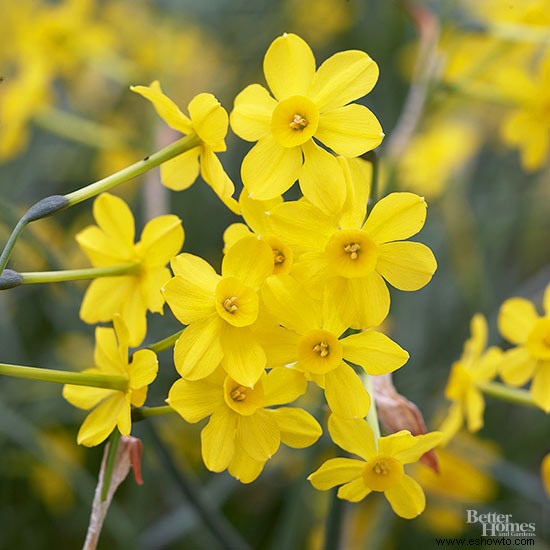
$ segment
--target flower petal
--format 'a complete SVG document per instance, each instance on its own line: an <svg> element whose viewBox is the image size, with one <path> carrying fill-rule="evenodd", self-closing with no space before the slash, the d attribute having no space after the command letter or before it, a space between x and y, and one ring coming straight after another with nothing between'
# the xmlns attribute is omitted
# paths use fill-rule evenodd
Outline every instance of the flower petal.
<svg viewBox="0 0 550 550"><path fill-rule="evenodd" d="M189 188L196 180L199 174L199 156L201 149L200 147L195 147L163 163L160 168L161 177L161 181L164 186L175 191L180 191Z"/></svg>
<svg viewBox="0 0 550 550"><path fill-rule="evenodd" d="M93 206L93 215L98 225L101 229L121 252L122 257L134 250L135 225L133 215L127 204L120 198L108 193L103 193L95 199Z"/></svg>
<svg viewBox="0 0 550 550"><path fill-rule="evenodd" d="M286 407L281 407L274 410L265 410L265 412L270 414L275 420L280 431L281 442L289 446L295 448L305 448L314 444L322 434L322 428L312 415L302 409Z"/></svg>
<svg viewBox="0 0 550 550"><path fill-rule="evenodd" d="M88 447L95 446L101 443L109 436L116 426L118 417L124 407L130 408L129 404L126 400L122 392L117 392L99 404L86 418L81 427L77 436L77 443Z"/></svg>
<svg viewBox="0 0 550 550"><path fill-rule="evenodd" d="M347 483L339 488L337 494L338 498L344 499L353 502L358 502L364 499L371 491L366 485L362 477L360 477L348 483Z"/></svg>
<svg viewBox="0 0 550 550"><path fill-rule="evenodd" d="M184 232L181 221L176 215L165 215L154 218L146 224L143 230L140 241L136 247L138 253L143 259L144 266L152 267L157 267L164 266L180 251L184 241Z"/></svg>
<svg viewBox="0 0 550 550"><path fill-rule="evenodd" d="M465 409L467 425L468 430L473 433L477 431L483 427L483 415L485 407L485 403L483 398L483 394L475 386L468 389L466 396Z"/></svg>
<svg viewBox="0 0 550 550"><path fill-rule="evenodd" d="M264 241L260 240L255 236L249 236L239 240L229 249L222 262L222 273L224 277L234 277L248 286L257 290L273 271L273 252L269 245Z"/></svg>
<svg viewBox="0 0 550 550"><path fill-rule="evenodd" d="M98 226L89 226L76 234L75 238L83 251L89 259L93 266L98 267L112 266L117 264L130 263L134 260L134 249L127 246L121 249L121 247L107 235Z"/></svg>
<svg viewBox="0 0 550 550"><path fill-rule="evenodd" d="M235 447L235 439L237 427L237 415L231 411L224 408L220 408L213 413L208 424L201 432L201 447L203 460L206 467L211 471L216 472L220 472L226 469L233 458Z"/></svg>
<svg viewBox="0 0 550 550"><path fill-rule="evenodd" d="M424 224L426 216L427 204L423 198L413 193L397 192L388 195L375 204L366 221L363 228L377 244L406 239L414 235L420 231Z"/></svg>
<svg viewBox="0 0 550 550"><path fill-rule="evenodd" d="M155 380L158 370L158 362L156 354L151 350L145 349L134 352L129 368L130 388L137 389L147 386Z"/></svg>
<svg viewBox="0 0 550 550"><path fill-rule="evenodd" d="M231 126L235 134L248 141L256 141L269 133L271 126L271 119L272 113L277 103L263 86L256 84L251 84L239 93L235 99L234 108L230 116L230 120Z"/></svg>
<svg viewBox="0 0 550 550"><path fill-rule="evenodd" d="M328 424L329 432L334 443L343 449L362 458L367 461L377 454L376 444L372 430L366 420L362 419L348 419L332 414L329 418Z"/></svg>
<svg viewBox="0 0 550 550"><path fill-rule="evenodd" d="M265 407L290 403L294 401L306 392L307 384L304 374L291 368L279 367L271 370L267 375L263 383L264 391L264 405Z"/></svg>
<svg viewBox="0 0 550 550"><path fill-rule="evenodd" d="M345 105L369 93L377 82L379 71L377 64L364 52L356 50L349 50L334 54L321 64L314 77L308 94L317 104L321 112Z"/></svg>
<svg viewBox="0 0 550 550"><path fill-rule="evenodd" d="M186 278L178 275L167 282L164 287L163 292L165 298L173 313L180 322L184 324L188 324L211 314L215 312L214 293L210 288L205 288L205 285L199 286Z"/></svg>
<svg viewBox="0 0 550 550"><path fill-rule="evenodd" d="M267 50L264 60L263 67L266 80L275 97L280 100L292 95L306 95L315 73L315 59L313 53L307 43L296 35L286 33L273 41Z"/></svg>
<svg viewBox="0 0 550 550"><path fill-rule="evenodd" d="M365 466L365 462L359 460L348 458L335 458L327 461L317 470L308 476L308 479L317 490L327 490L341 484L349 482L356 479L362 479L362 472Z"/></svg>
<svg viewBox="0 0 550 550"><path fill-rule="evenodd" d="M500 308L498 319L498 324L499 330L503 336L505 338L512 343L517 344L523 344L527 339L528 335L539 316L532 302L523 298L512 298L505 301Z"/></svg>
<svg viewBox="0 0 550 550"><path fill-rule="evenodd" d="M206 183L209 185L220 198L224 198L231 197L235 190L234 184L233 183L225 171L221 163L215 153L209 148L204 147L200 157L201 170L201 174Z"/></svg>
<svg viewBox="0 0 550 550"><path fill-rule="evenodd" d="M166 401L183 419L190 423L195 423L213 414L215 410L224 405L223 391L221 385L212 383L209 379L195 381L191 381L180 379L175 382L170 389L168 397Z"/></svg>
<svg viewBox="0 0 550 550"><path fill-rule="evenodd" d="M370 406L370 398L360 379L353 369L343 361L341 365L332 371L326 373L325 378L325 395L329 406L332 412L339 416L347 418L364 418L366 415Z"/></svg>
<svg viewBox="0 0 550 550"><path fill-rule="evenodd" d="M372 163L360 158L352 159L348 159L344 157L337 157L345 174L347 187L346 194L346 200L340 218L340 227L343 229L355 229L362 226L366 216L367 205L369 197L372 178Z"/></svg>
<svg viewBox="0 0 550 550"><path fill-rule="evenodd" d="M247 154L243 160L241 168L241 177L249 196L259 200L273 199L287 191L298 178L300 169L302 165L302 154L301 147L285 148L278 144L274 137L270 135L260 139L257 143Z"/></svg>
<svg viewBox="0 0 550 550"><path fill-rule="evenodd" d="M99 322L106 322L112 319L117 312L121 312L125 303L130 299L135 287L134 277L128 276L112 277L98 278L92 281L87 289L82 302L80 310L80 318L85 322L91 324Z"/></svg>
<svg viewBox="0 0 550 550"><path fill-rule="evenodd" d="M531 387L531 394L534 402L547 413L550 413L550 361L541 361L535 373Z"/></svg>
<svg viewBox="0 0 550 550"><path fill-rule="evenodd" d="M407 291L415 291L425 286L431 279L437 268L437 262L432 252L426 245L416 242L393 242L383 244L379 246L379 256L376 269L391 285L400 290Z"/></svg>
<svg viewBox="0 0 550 550"><path fill-rule="evenodd" d="M115 395L113 394L120 393L115 390L108 390L103 388L69 385L64 385L62 393L63 397L72 405L83 410L89 410L98 405L102 401ZM87 369L85 373L102 372L96 369Z"/></svg>
<svg viewBox="0 0 550 550"><path fill-rule="evenodd" d="M175 275L182 277L191 283L213 293L221 277L215 271L209 263L201 257L186 253L182 253L172 259L171 264L172 269Z"/></svg>
<svg viewBox="0 0 550 550"><path fill-rule="evenodd" d="M223 141L227 133L228 127L228 115L215 96L209 93L200 93L193 98L187 107L190 114L193 127L195 131L202 141L210 146L214 146Z"/></svg>
<svg viewBox="0 0 550 550"><path fill-rule="evenodd" d="M499 369L499 373L505 383L514 386L522 386L533 376L537 363L536 359L532 357L526 349L519 347L508 350L502 354Z"/></svg>
<svg viewBox="0 0 550 550"><path fill-rule="evenodd" d="M344 359L348 360L362 367L370 375L376 376L395 371L406 363L409 358L409 354L395 342L380 332L372 331L364 331L364 332L346 337L342 342L344 353Z"/></svg>
<svg viewBox="0 0 550 550"><path fill-rule="evenodd" d="M420 485L408 475L404 475L401 480L397 485L385 490L384 493L392 508L397 515L406 519L411 519L421 514L425 507L425 495Z"/></svg>
<svg viewBox="0 0 550 550"><path fill-rule="evenodd" d="M234 455L228 467L228 471L232 476L243 484L247 484L253 482L261 473L264 467L266 461L258 461L249 456L242 448L242 447L238 441L236 441Z"/></svg>
<svg viewBox="0 0 550 550"><path fill-rule="evenodd" d="M128 297L119 313L127 328L129 336L129 345L133 347L138 346L143 340L146 334L147 324L146 320L147 308L141 290L139 280L135 276L132 280L132 285L128 292Z"/></svg>
<svg viewBox="0 0 550 550"><path fill-rule="evenodd" d="M148 269L141 277L140 286L144 303L147 309L152 312L163 314L163 308L165 300L161 290L168 282L171 278L171 274L168 268L161 267L159 268Z"/></svg>
<svg viewBox="0 0 550 550"><path fill-rule="evenodd" d="M237 437L239 442L246 453L254 459L260 461L266 461L276 453L280 444L280 432L276 422L271 416L261 409L251 416L240 416L238 420Z"/></svg>
<svg viewBox="0 0 550 550"><path fill-rule="evenodd" d="M443 440L443 433L435 431L425 434L414 436L414 445L392 455L398 460L404 464L417 462L422 456L422 455L440 445Z"/></svg>
<svg viewBox="0 0 550 550"><path fill-rule="evenodd" d="M94 350L94 364L98 367L101 372L122 375L127 375L126 364L127 366L127 347L126 345L125 355L121 357L117 335L114 329L105 327L97 327L95 330L95 336L96 344Z"/></svg>

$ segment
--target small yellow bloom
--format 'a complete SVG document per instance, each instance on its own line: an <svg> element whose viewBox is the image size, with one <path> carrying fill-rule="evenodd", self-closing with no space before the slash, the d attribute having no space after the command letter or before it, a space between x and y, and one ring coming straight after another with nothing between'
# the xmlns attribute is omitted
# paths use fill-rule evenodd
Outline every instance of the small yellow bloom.
<svg viewBox="0 0 550 550"><path fill-rule="evenodd" d="M167 402L188 422L195 423L209 416L209 421L201 434L202 454L205 465L210 471L219 472L228 469L229 473L243 483L249 483L258 477L267 461L277 452L281 442L296 448L305 448L315 443L323 431L315 419L304 410L298 408L280 407L273 409L267 408L290 403L305 393L307 384L303 375L295 370L284 368L274 368L267 374L263 374L253 387L243 386L219 368L205 379L197 381L177 380L170 390Z"/></svg>
<svg viewBox="0 0 550 550"><path fill-rule="evenodd" d="M534 402L546 412L550 412L550 284L545 289L543 301L545 315L539 316L533 304L528 300L521 298L512 298L504 302L499 312L498 323L499 329L504 338L517 346L505 352L501 363L499 372L506 383L515 386L521 386L532 378L531 393Z"/></svg>
<svg viewBox="0 0 550 550"><path fill-rule="evenodd" d="M250 85L237 96L231 118L231 125L235 133L245 140L258 142L244 158L241 173L244 185L251 197L260 200L270 199L285 193L298 178L303 195L325 212L336 213L342 208L346 197L346 187L342 171L335 157L317 144L315 139L339 155L354 158L378 146L384 135L377 119L366 107L351 102L363 96L372 90L378 78L378 66L366 53L354 50L337 53L328 59L316 70L315 58L307 43L295 34L285 34L271 43L264 60L264 74L273 96L259 84Z"/></svg>
<svg viewBox="0 0 550 550"><path fill-rule="evenodd" d="M63 389L63 397L76 407L86 410L94 409L86 418L79 431L77 438L78 443L87 446L95 446L104 441L117 426L122 435L129 436L131 431L131 406L142 406L145 402L148 386L155 380L158 369L158 363L155 353L150 350L138 350L133 354L132 361L128 363L128 332L120 316L115 316L113 322L114 328L96 328L96 345L94 353L95 368L85 370L86 373L108 374L128 377L128 387L126 391L81 386L65 385Z"/></svg>
<svg viewBox="0 0 550 550"><path fill-rule="evenodd" d="M442 439L442 433L434 432L414 437L406 429L376 441L370 425L363 419L352 420L340 418L332 414L329 420L329 430L332 440L345 451L359 456L362 460L350 458L337 458L328 460L315 472L308 477L315 489L326 490L341 484L337 494L339 498L355 502L361 501L372 491L383 492L395 513L402 518L411 519L422 513L425 507L425 495L419 484L412 478L405 474L404 465L418 461L424 453L436 447Z"/></svg>
<svg viewBox="0 0 550 550"><path fill-rule="evenodd" d="M128 329L130 346L138 346L143 340L146 333L146 310L162 314L164 301L160 289L170 278L171 274L166 265L181 249L184 239L184 232L179 218L174 215L160 216L148 222L144 228L139 242L134 245L135 227L133 215L124 200L105 192L96 198L93 207L94 217L98 225L87 227L76 235L76 240L95 268L126 264L135 266L135 271L124 276L96 278L88 287L80 309L80 316L83 321L93 324L112 320L116 314L120 315Z"/></svg>
<svg viewBox="0 0 550 550"><path fill-rule="evenodd" d="M465 343L462 358L453 364L445 392L446 397L453 402L446 419L440 430L444 432L446 441L450 440L460 429L465 418L469 432L475 432L483 427L483 414L485 405L482 392L477 385L491 380L496 376L498 364L502 359L502 354L500 348L492 347L486 350L488 334L487 322L481 314L476 314L471 321L471 338Z"/></svg>
<svg viewBox="0 0 550 550"><path fill-rule="evenodd" d="M202 144L161 165L161 181L167 187L177 191L189 188L198 177L200 171L202 177L226 205L235 212L239 213L238 204L232 197L235 189L233 183L225 172L215 153L226 151L225 137L228 127L228 116L226 111L212 94L202 93L194 97L188 105L189 117L182 113L175 103L163 93L158 81L154 81L150 86L132 86L131 90L150 100L160 117L173 129L185 135L197 134Z"/></svg>

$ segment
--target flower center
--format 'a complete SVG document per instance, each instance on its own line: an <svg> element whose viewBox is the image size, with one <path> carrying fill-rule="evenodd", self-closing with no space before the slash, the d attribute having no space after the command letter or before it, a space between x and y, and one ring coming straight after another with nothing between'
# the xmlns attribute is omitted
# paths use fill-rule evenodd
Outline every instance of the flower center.
<svg viewBox="0 0 550 550"><path fill-rule="evenodd" d="M259 300L257 292L234 277L223 277L219 282L216 288L215 295L215 302L216 310L220 317L233 326L238 327L248 326L255 322L257 318L259 309Z"/></svg>
<svg viewBox="0 0 550 550"><path fill-rule="evenodd" d="M255 413L259 409L264 407L264 400L263 377L252 387L247 387L240 384L228 376L224 382L224 401L228 408L237 413L244 416L249 416Z"/></svg>
<svg viewBox="0 0 550 550"><path fill-rule="evenodd" d="M231 296L233 297L227 298L223 301L223 306L226 311L231 314L234 314L237 310L238 312L237 297L235 296Z"/></svg>
<svg viewBox="0 0 550 550"><path fill-rule="evenodd" d="M306 127L308 126L308 122L306 118L299 114L295 114L291 122L290 123L290 127L294 130L302 130Z"/></svg>
<svg viewBox="0 0 550 550"><path fill-rule="evenodd" d="M357 260L361 246L359 243L349 243L344 246L344 251L349 254L351 260Z"/></svg>
<svg viewBox="0 0 550 550"><path fill-rule="evenodd" d="M273 235L266 235L261 237L272 248L274 265L273 273L277 275L289 273L293 262L293 254L291 249L279 238Z"/></svg>
<svg viewBox="0 0 550 550"><path fill-rule="evenodd" d="M327 244L325 250L329 264L334 273L346 278L354 278L363 277L371 273L375 269L378 259L378 246L371 240L366 232L362 230L339 230L332 235Z"/></svg>
<svg viewBox="0 0 550 550"><path fill-rule="evenodd" d="M281 250L277 249L273 249L274 261L275 265L279 265L284 263L285 261L285 256L283 252Z"/></svg>
<svg viewBox="0 0 550 550"><path fill-rule="evenodd" d="M371 490L378 491L384 491L397 484L404 474L403 464L393 457L383 456L379 455L368 461L363 471L363 478L365 483Z"/></svg>
<svg viewBox="0 0 550 550"><path fill-rule="evenodd" d="M329 354L330 347L328 343L324 341L318 343L312 348L314 352L318 353L320 357L327 357Z"/></svg>
<svg viewBox="0 0 550 550"><path fill-rule="evenodd" d="M328 331L321 329L314 329L303 335L299 341L297 350L298 360L297 368L305 372L309 372L313 374L324 374L333 370L340 366L343 358L343 351L342 344L334 334Z"/></svg>
<svg viewBox="0 0 550 550"><path fill-rule="evenodd" d="M246 391L248 390L243 386L238 386L238 387L234 389L230 392L230 396L233 401L241 402L245 400L247 396Z"/></svg>
<svg viewBox="0 0 550 550"><path fill-rule="evenodd" d="M317 130L319 119L319 112L315 103L305 96L291 96L280 101L272 112L271 126L272 134L280 145L286 148L296 147L305 143L312 138Z"/></svg>

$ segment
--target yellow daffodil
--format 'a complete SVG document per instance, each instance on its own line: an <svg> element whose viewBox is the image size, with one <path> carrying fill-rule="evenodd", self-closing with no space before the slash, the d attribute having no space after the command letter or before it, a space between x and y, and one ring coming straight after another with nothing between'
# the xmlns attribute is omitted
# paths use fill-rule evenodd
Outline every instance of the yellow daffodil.
<svg viewBox="0 0 550 550"><path fill-rule="evenodd" d="M171 128L185 135L197 134L201 144L161 165L161 181L167 187L177 191L186 189L194 183L200 172L202 177L227 206L238 214L238 203L233 199L234 185L224 170L215 153L226 151L225 137L228 127L228 114L212 93L201 93L194 97L188 105L189 117L184 114L171 99L163 93L158 81L154 81L150 86L132 86L131 90L141 95L150 101L159 115Z"/></svg>
<svg viewBox="0 0 550 550"><path fill-rule="evenodd" d="M78 443L87 446L95 446L104 441L117 426L122 435L129 436L131 431L131 406L142 406L146 398L148 386L156 377L158 365L155 353L150 350L139 350L134 353L129 364L128 359L128 348L129 342L127 329L118 315L113 320L114 328L95 328L96 344L94 355L95 368L85 370L84 372L118 375L128 378L128 386L126 391L81 386L65 385L63 389L63 397L76 407L86 410L94 409L86 418L79 431L77 438Z"/></svg>
<svg viewBox="0 0 550 550"><path fill-rule="evenodd" d="M381 332L367 331L339 339L348 327L341 320L331 302L325 297L320 305L308 296L303 286L287 275L268 278L262 290L262 297L268 311L279 324L259 331L268 357L268 366L284 365L296 362L294 368L303 372L324 389L328 405L333 412L343 417L362 418L366 416L371 400L360 379L348 362L362 366L369 375L378 375L392 372L405 364L409 354Z"/></svg>
<svg viewBox="0 0 550 550"><path fill-rule="evenodd" d="M170 391L167 401L187 422L195 423L209 416L209 422L201 433L202 454L205 465L210 471L219 472L228 469L230 474L243 483L249 483L258 477L267 461L277 452L281 442L296 448L310 447L320 436L322 431L316 420L304 410L298 408L280 407L272 409L267 408L289 403L305 393L307 383L303 375L295 370L284 368L274 368L267 374L263 374L253 387L245 387L226 374L222 369L218 369L204 380L192 381L182 379L175 382Z"/></svg>
<svg viewBox="0 0 550 550"><path fill-rule="evenodd" d="M339 220L324 214L314 206L304 201L283 203L271 209L271 218L274 229L281 238L302 252L291 274L301 281L312 295L322 296L325 286L329 302L347 325L357 329L378 326L389 313L390 295L384 279L400 290L411 291L420 289L429 282L438 265L429 247L417 242L402 242L407 238L418 233L424 224L427 206L423 198L411 193L392 193L375 204L365 222L361 224L360 217Z"/></svg>
<svg viewBox="0 0 550 550"><path fill-rule="evenodd" d="M550 412L550 284L544 292L543 304L545 315L539 316L532 302L522 298L512 298L504 302L500 310L498 321L499 329L504 338L517 346L504 353L499 372L506 383L515 386L521 386L532 378L531 393L534 402L546 412Z"/></svg>
<svg viewBox="0 0 550 550"><path fill-rule="evenodd" d="M342 485L338 490L337 497L354 502L362 501L371 491L382 492L397 515L410 520L422 513L425 507L425 495L419 484L404 472L404 465L418 461L424 453L436 447L441 440L441 435L438 431L415 437L405 430L380 438L377 442L368 423L362 419L344 419L332 414L329 420L329 430L332 440L345 451L359 456L361 460L350 458L337 458L328 460L315 472L308 477L314 487L320 490L328 490L338 485Z"/></svg>
<svg viewBox="0 0 550 550"><path fill-rule="evenodd" d="M475 432L482 428L485 404L482 392L478 386L493 379L497 373L497 368L502 358L502 351L496 347L486 348L488 336L488 329L486 319L480 314L476 314L471 321L471 337L465 344L461 359L453 364L450 376L445 391L446 398L453 403L441 428L447 442L460 430L465 418L469 432Z"/></svg>
<svg viewBox="0 0 550 550"><path fill-rule="evenodd" d="M550 497L550 453L547 453L543 459L541 465L541 475L543 486L548 497Z"/></svg>
<svg viewBox="0 0 550 550"><path fill-rule="evenodd" d="M171 263L175 276L166 284L163 292L167 302L177 319L188 326L176 343L174 351L175 366L182 377L191 380L202 379L211 374L220 363L230 376L244 386L253 387L263 373L267 359L264 351L251 329L258 317L260 303L258 293L260 286L273 270L274 260L271 248L264 242L251 236L239 240L232 246L223 259L221 277L205 260L190 254L179 254Z"/></svg>
<svg viewBox="0 0 550 550"><path fill-rule="evenodd" d="M340 210L346 198L346 187L341 168L333 155L318 145L317 140L340 156L355 158L378 146L384 135L377 119L366 107L351 102L363 96L372 90L378 78L378 66L366 53L354 50L340 52L327 59L317 70L314 55L306 42L294 34L285 34L272 42L264 58L264 74L273 96L259 84L251 84L237 96L231 118L231 126L236 134L247 141L257 142L244 159L241 171L243 183L250 196L260 200L271 199L284 193L298 178L303 195L325 212L334 213Z"/></svg>
<svg viewBox="0 0 550 550"><path fill-rule="evenodd" d="M164 301L160 288L172 277L166 265L181 249L184 239L184 232L179 218L174 215L160 216L148 222L144 228L139 242L134 245L135 229L134 218L129 208L123 200L111 194L105 193L98 196L93 205L93 211L97 226L89 226L76 235L77 242L95 267L105 267L117 265L133 265L135 269L126 275L114 277L100 277L94 280L87 289L80 310L81 319L88 323L106 322L112 320L116 314L120 314L129 332L129 341L131 346L138 346L146 336L146 310L162 314Z"/></svg>

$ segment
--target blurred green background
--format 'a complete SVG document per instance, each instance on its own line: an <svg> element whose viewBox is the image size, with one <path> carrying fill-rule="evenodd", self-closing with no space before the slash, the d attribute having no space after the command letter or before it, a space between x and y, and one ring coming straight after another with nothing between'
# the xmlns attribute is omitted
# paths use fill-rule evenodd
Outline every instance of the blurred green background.
<svg viewBox="0 0 550 550"><path fill-rule="evenodd" d="M499 305L510 296L524 296L539 304L550 275L548 150L539 166L528 166L501 130L522 99L505 75L511 67L534 80L549 43L535 38L550 27L550 8L547 1L516 0L405 2L380 0L182 1L0 0L0 246L26 208L45 196L70 192L136 161L175 139L146 102L128 89L158 79L167 94L184 109L195 93L212 92L230 112L235 95L247 84L263 81L262 58L270 42L283 32L296 32L310 43L318 63L344 49L364 49L380 66L380 79L373 92L361 101L377 115L387 136L380 149L382 194L394 189L411 190L428 197L428 219L419 239L432 248L440 265L432 282L418 293L392 292L392 307L386 330L411 354L410 362L393 377L398 390L422 409L429 428L436 430L447 406L443 392L452 362L459 359L473 313L483 312L489 320L492 344L505 346L495 328ZM177 418L163 417L134 425L133 434L144 441L142 488L129 479L118 490L98 548L188 549L217 548L187 502L180 486L181 477L199 482L210 501L224 513L254 548L285 549L320 548L328 494L316 492L305 479L331 450L326 435L312 450L282 450L253 485L243 486L227 475L209 474L200 460L199 429ZM540 481L540 462L549 449L549 423L543 412L487 399L486 423L478 438L462 438L445 450L462 460L441 481L426 479L427 513L412 522L395 517L384 499L375 494L359 505L347 505L346 548L434 548L436 536L479 537L479 528L465 525L465 508L512 514L520 522L537 522L537 548L550 539L548 499ZM0 549L79 548L85 535L102 448L87 449L76 446L76 433L84 415L65 402L57 385L4 378L0 379ZM75 370L91 366L94 329L79 321L78 310L86 283L23 286L0 294L0 362ZM237 220L202 182L179 194L161 187L157 168L141 178L124 184L114 191L130 203L140 225L162 212L179 214L186 232L184 248L220 266L223 229ZM9 267L23 272L87 266L74 240L75 233L93 221L90 201L29 227L16 248ZM177 378L170 351L161 353L159 378L150 391L148 404L161 406L171 383ZM229 134L222 163L240 191L239 165L250 145ZM164 316L149 317L149 343L180 329L167 307ZM179 471L171 472L147 424L153 424ZM412 91L421 98L404 128L403 112Z"/></svg>

